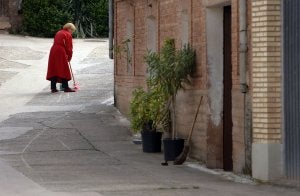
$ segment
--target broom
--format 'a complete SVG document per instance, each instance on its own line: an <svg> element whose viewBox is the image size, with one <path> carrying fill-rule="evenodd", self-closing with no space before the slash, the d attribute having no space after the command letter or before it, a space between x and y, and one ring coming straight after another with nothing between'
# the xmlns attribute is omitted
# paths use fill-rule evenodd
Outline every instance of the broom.
<svg viewBox="0 0 300 196"><path fill-rule="evenodd" d="M72 69L70 62L69 61L69 65L72 76L73 82L73 87L75 91L79 90L80 88L79 84L76 82L75 81L75 80Z"/></svg>
<svg viewBox="0 0 300 196"><path fill-rule="evenodd" d="M204 96L201 96L199 104L197 108L196 115L195 115L193 123L189 134L188 138L185 143L184 148L180 155L176 157L174 161L174 165L180 165L184 163L186 159L190 149L190 142L191 138L194 128L195 123L198 115L199 110L203 97Z"/></svg>

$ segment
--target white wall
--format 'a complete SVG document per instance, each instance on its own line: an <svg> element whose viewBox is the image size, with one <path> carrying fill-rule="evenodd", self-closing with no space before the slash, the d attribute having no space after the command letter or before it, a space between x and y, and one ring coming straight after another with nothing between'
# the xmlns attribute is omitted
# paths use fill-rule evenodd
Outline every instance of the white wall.
<svg viewBox="0 0 300 196"><path fill-rule="evenodd" d="M219 126L222 121L223 105L223 7L218 8L207 8L206 11L207 38L207 56L209 83L209 91L208 95L210 99L211 120L215 126Z"/></svg>

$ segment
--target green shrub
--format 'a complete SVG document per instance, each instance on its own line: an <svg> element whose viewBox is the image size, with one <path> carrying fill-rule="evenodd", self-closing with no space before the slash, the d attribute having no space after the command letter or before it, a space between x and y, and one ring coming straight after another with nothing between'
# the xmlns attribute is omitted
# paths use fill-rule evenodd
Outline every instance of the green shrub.
<svg viewBox="0 0 300 196"><path fill-rule="evenodd" d="M73 20L75 24L78 28L78 32L77 33L78 37L107 37L108 33L108 0L96 0L98 1L84 0L79 1L77 0L70 0L70 4L71 6L69 12L70 13L72 14Z"/></svg>
<svg viewBox="0 0 300 196"><path fill-rule="evenodd" d="M71 15L66 11L67 5L67 1L63 0L25 0L23 3L24 29L25 32L33 36L48 37L53 37L58 30L61 29L64 24L72 20Z"/></svg>
<svg viewBox="0 0 300 196"><path fill-rule="evenodd" d="M99 0L94 3L89 5L90 16L93 23L95 24L96 32L99 36L103 37L107 37L109 29L108 28L108 0Z"/></svg>
<svg viewBox="0 0 300 196"><path fill-rule="evenodd" d="M131 128L134 133L141 132L139 131L145 130L152 131L156 131L159 125L163 126L164 120L164 118L166 115L165 99L162 93L158 90L146 91L139 87L133 91L133 96L130 105Z"/></svg>
<svg viewBox="0 0 300 196"><path fill-rule="evenodd" d="M182 89L184 90L185 85L191 84L191 75L195 68L195 51L189 44L185 44L182 48L176 50L175 43L175 39L168 38L164 42L164 44L159 53L155 52L150 52L146 55L145 60L148 65L149 75L148 82L151 89L157 89L167 98L168 102L168 107L171 113L170 115L172 126L172 137L173 139L177 136L175 120L176 113L175 115L176 98L178 91Z"/></svg>
<svg viewBox="0 0 300 196"><path fill-rule="evenodd" d="M34 36L49 37L53 37L56 32L57 31L62 28L63 25L68 22L73 22L78 29L74 36L81 37L106 37L108 34L108 0L99 0L95 1L89 0L23 0L23 7L24 21L23 30L30 35Z"/></svg>

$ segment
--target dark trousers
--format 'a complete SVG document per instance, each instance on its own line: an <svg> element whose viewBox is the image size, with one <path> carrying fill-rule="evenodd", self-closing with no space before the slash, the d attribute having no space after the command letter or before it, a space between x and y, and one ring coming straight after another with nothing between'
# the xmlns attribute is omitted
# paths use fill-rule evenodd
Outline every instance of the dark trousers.
<svg viewBox="0 0 300 196"><path fill-rule="evenodd" d="M54 78L52 79L51 80L51 88L52 90L57 89L56 85L57 81L57 80L58 79ZM62 88L67 89L69 88L68 83L68 81L64 79L61 80L62 84Z"/></svg>

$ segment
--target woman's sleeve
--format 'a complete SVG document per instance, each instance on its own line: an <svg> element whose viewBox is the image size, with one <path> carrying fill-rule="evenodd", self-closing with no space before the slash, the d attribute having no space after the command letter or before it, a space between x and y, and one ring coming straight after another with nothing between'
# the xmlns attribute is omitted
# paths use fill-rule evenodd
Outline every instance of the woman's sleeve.
<svg viewBox="0 0 300 196"><path fill-rule="evenodd" d="M72 36L67 34L66 39L65 45L66 49L66 53L67 55L68 61L71 61L73 52L73 49Z"/></svg>

